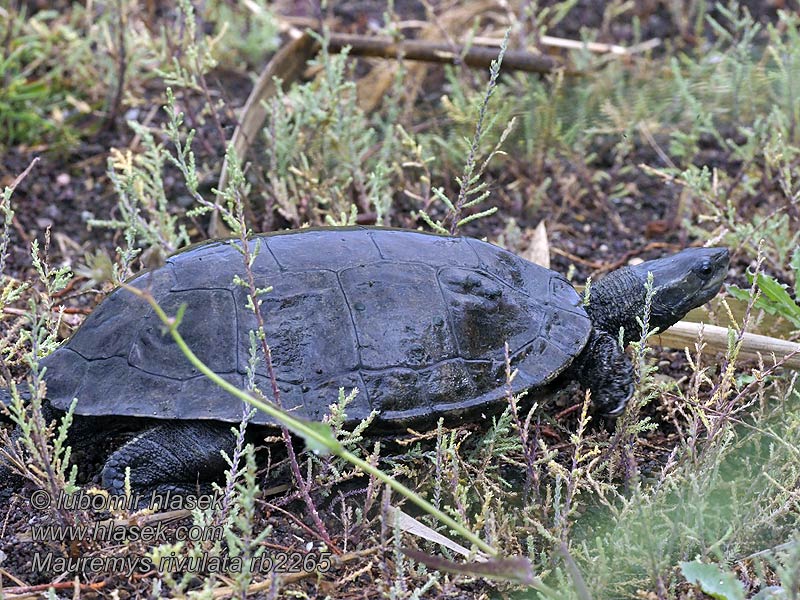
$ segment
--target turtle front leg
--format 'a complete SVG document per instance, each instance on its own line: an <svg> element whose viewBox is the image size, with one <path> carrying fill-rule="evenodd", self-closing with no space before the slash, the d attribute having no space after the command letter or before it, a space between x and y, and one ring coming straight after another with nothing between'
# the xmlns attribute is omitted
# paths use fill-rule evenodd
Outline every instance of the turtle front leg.
<svg viewBox="0 0 800 600"><path fill-rule="evenodd" d="M126 468L130 469L130 486L133 494L139 494L144 501L155 492L161 494L168 493L183 495L211 492L211 482L219 481L228 466L221 454L222 449L231 457L236 441L229 424L210 422L179 422L160 425L147 429L114 452L107 460L102 472L102 484L113 495L124 495Z"/></svg>
<svg viewBox="0 0 800 600"><path fill-rule="evenodd" d="M572 365L572 374L582 387L591 391L592 402L604 416L615 417L622 413L634 390L633 379L633 367L624 350L620 348L616 340L609 334L595 329L581 354Z"/></svg>

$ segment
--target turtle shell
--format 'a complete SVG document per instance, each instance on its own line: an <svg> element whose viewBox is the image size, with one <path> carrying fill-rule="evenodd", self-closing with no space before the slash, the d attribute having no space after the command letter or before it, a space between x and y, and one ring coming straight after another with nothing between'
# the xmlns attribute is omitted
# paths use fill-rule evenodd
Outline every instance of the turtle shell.
<svg viewBox="0 0 800 600"><path fill-rule="evenodd" d="M330 228L253 236L248 244L255 255L252 268L258 288L272 288L259 297L282 407L306 419L320 420L337 400L339 388L360 390L347 409L348 422L361 420L377 409L377 422L392 426L479 410L506 398L504 344L508 342L513 366L518 370L512 390L539 389L563 372L585 345L592 326L577 293L561 275L531 263L493 245L474 239L378 228ZM109 295L92 313L68 342L44 359L49 402L63 410L77 397L76 413L83 415L118 415L167 419L208 419L237 422L242 418L242 403L201 375L181 352L147 302L121 287ZM237 386L246 386L251 350L250 332L257 327L255 315L247 306L247 289L233 282L236 275L247 280L238 241L228 240L197 244L168 258L164 266L136 276L129 284L149 291L167 314L174 315L182 304L186 308L179 330L196 355L219 375ZM259 343L254 346L259 359L253 375L254 383L272 400L271 385ZM251 422L266 424L273 421L260 411Z"/></svg>

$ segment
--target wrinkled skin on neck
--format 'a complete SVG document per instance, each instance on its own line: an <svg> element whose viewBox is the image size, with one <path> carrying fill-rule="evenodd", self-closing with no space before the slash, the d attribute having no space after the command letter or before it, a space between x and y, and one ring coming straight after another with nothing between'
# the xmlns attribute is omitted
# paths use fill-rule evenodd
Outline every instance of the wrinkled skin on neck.
<svg viewBox="0 0 800 600"><path fill-rule="evenodd" d="M630 268L622 268L607 275L597 282L592 284L587 311L596 329L610 334L614 339L618 339L620 328L624 328L624 345L635 339L640 338L641 328L636 320L637 316L641 317L645 301L645 287L636 274L632 272Z"/></svg>

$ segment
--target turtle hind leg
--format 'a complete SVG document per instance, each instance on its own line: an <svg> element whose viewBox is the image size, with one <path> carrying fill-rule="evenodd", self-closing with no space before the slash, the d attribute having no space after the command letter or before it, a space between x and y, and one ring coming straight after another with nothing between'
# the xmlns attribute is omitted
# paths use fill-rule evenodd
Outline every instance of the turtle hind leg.
<svg viewBox="0 0 800 600"><path fill-rule="evenodd" d="M231 430L231 424L214 422L179 422L160 425L147 429L115 451L107 460L102 471L102 484L112 495L123 495L125 490L126 469L130 469L129 479L132 493L140 495L144 501L154 493L162 494L168 492L180 495L211 493L211 483L220 480L228 466L220 451L224 450L230 457L234 451L236 440Z"/></svg>
<svg viewBox="0 0 800 600"><path fill-rule="evenodd" d="M633 366L624 351L610 334L594 329L583 351L571 367L571 375L586 389L590 390L593 405L604 415L614 417L622 413L633 392Z"/></svg>

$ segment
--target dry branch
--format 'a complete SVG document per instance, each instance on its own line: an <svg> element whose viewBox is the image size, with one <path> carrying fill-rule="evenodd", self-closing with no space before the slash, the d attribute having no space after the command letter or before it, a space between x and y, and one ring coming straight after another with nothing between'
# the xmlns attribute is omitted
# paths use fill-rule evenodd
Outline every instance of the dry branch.
<svg viewBox="0 0 800 600"><path fill-rule="evenodd" d="M716 351L726 351L728 344L728 328L684 321L680 321L657 337L661 345L676 348L693 347L700 336L700 331L702 327L702 338L708 347ZM770 357L774 355L776 362L785 359L783 366L787 368L800 369L800 344L768 336L744 332L742 340L743 343L740 356L752 358L757 358L759 354L763 357L767 366L771 365Z"/></svg>
<svg viewBox="0 0 800 600"><path fill-rule="evenodd" d="M349 47L349 54L353 56L364 56L388 58L399 58L429 62L453 64L460 63L477 68L489 68L493 60L497 59L498 52L497 48L482 46L465 47L419 40L405 40L397 41L388 37L369 37L346 34L331 34L329 48L330 52L341 52L344 48ZM540 73L550 73L561 65L558 60L544 55L521 50L507 50L503 62L503 69Z"/></svg>
<svg viewBox="0 0 800 600"><path fill-rule="evenodd" d="M653 49L661 45L661 39L653 38L629 47L612 44L608 44L548 36L544 35L538 39L538 45L542 47L572 50L586 50L599 54L611 54L621 56L628 56L645 52ZM489 46L499 47L503 38L477 36L473 38L473 43Z"/></svg>

